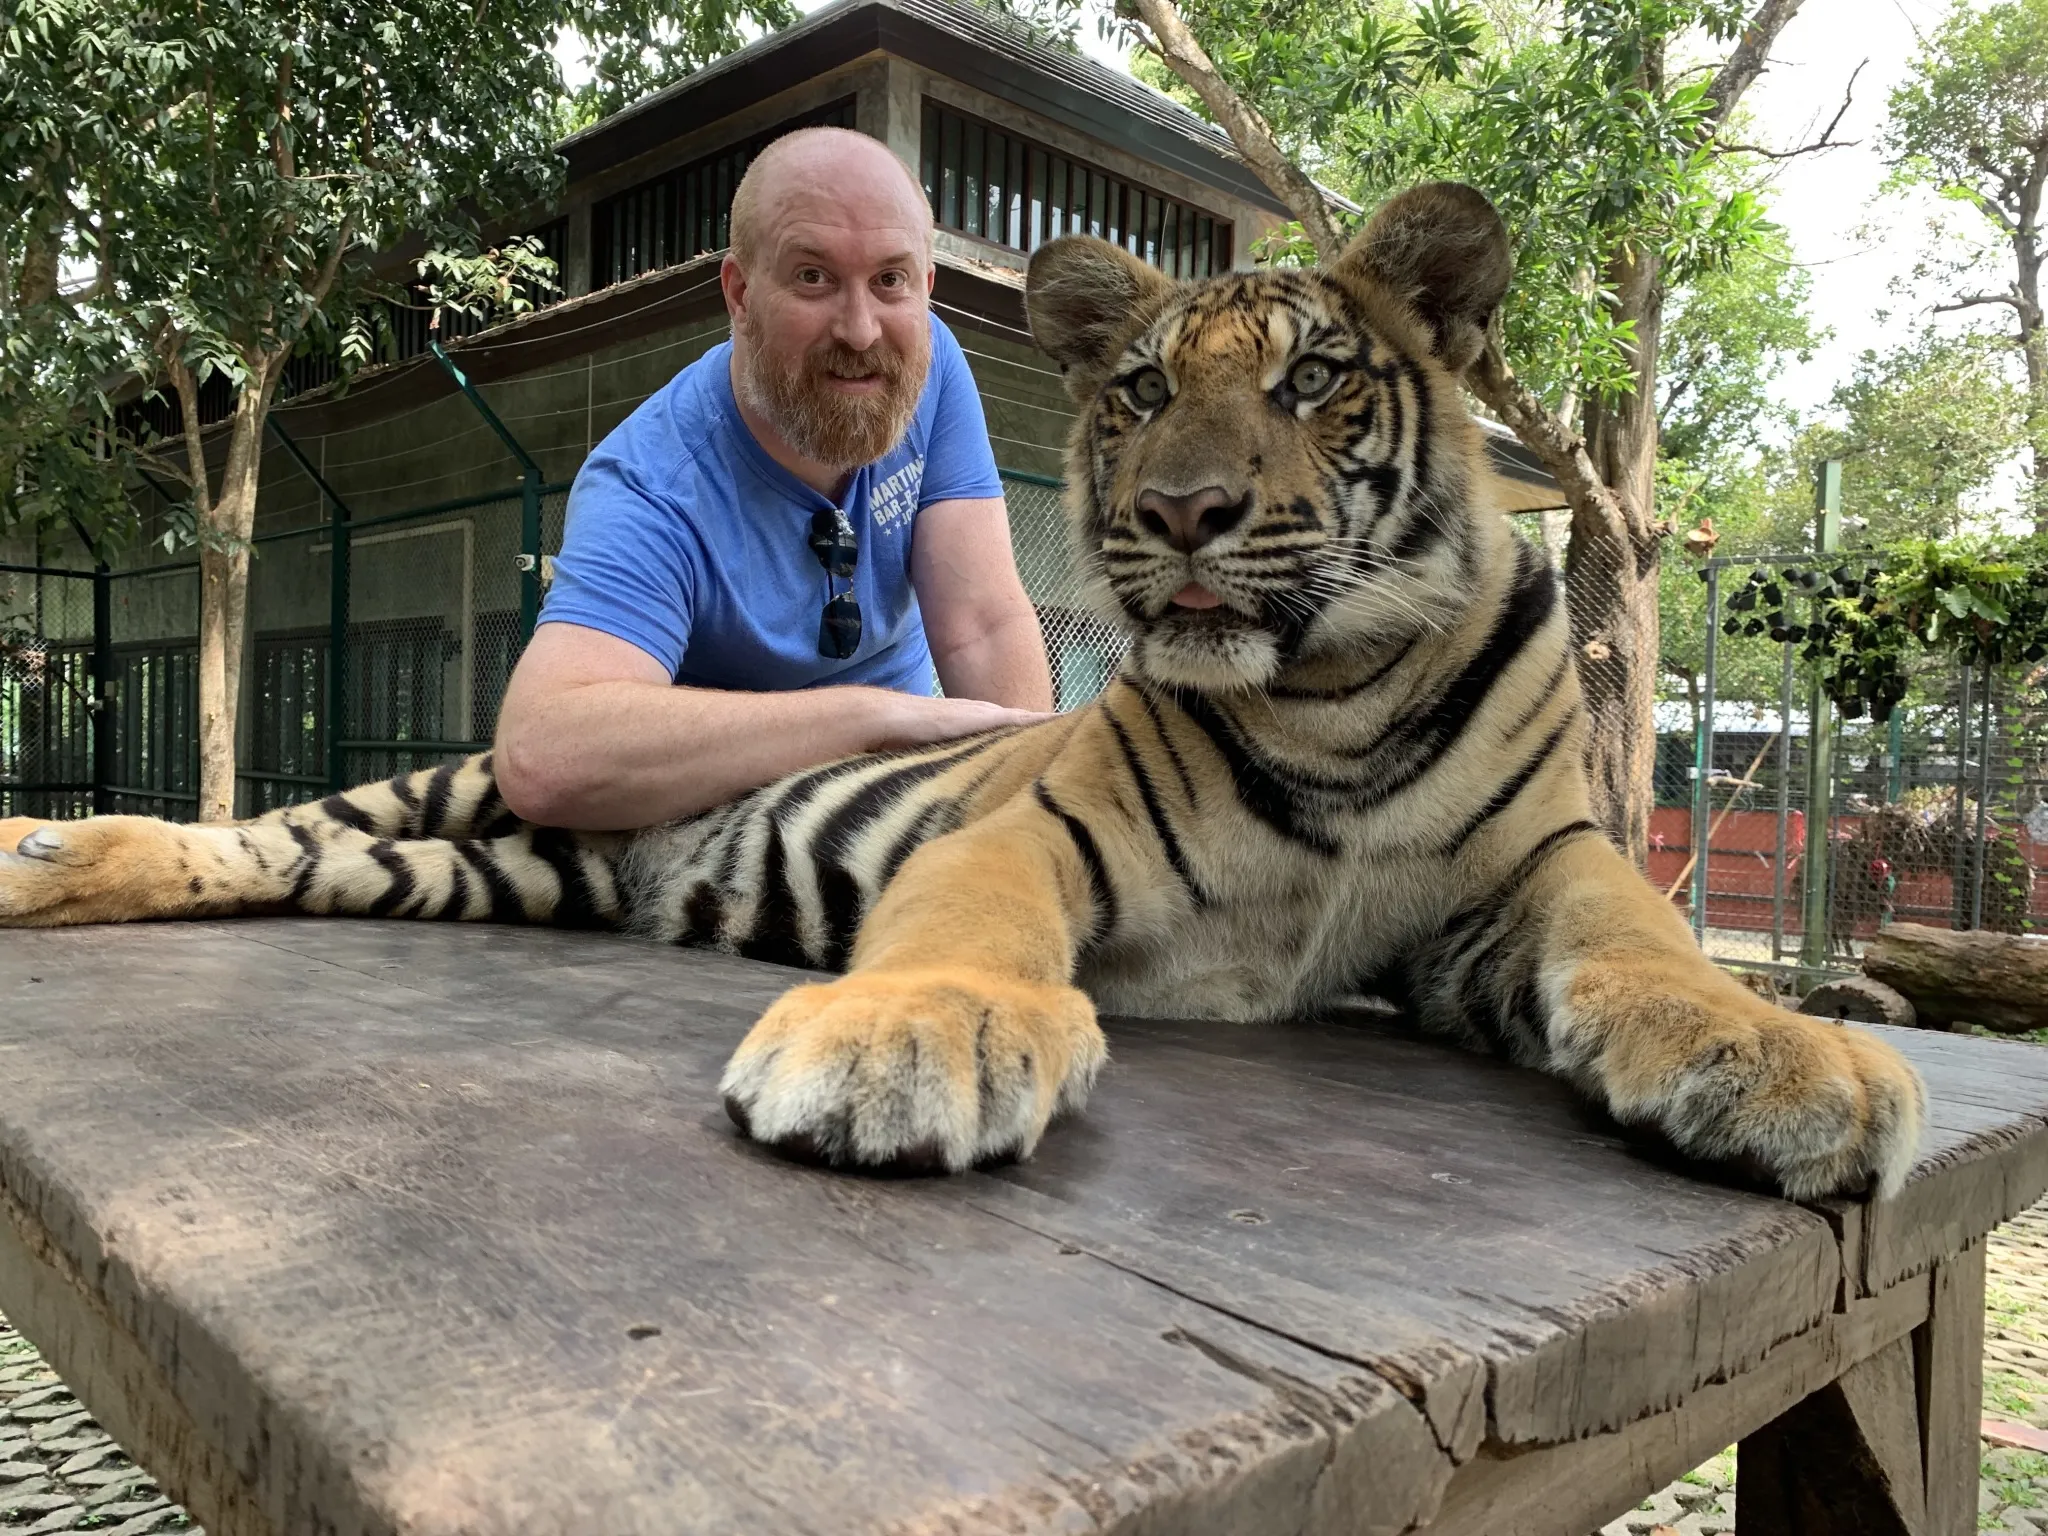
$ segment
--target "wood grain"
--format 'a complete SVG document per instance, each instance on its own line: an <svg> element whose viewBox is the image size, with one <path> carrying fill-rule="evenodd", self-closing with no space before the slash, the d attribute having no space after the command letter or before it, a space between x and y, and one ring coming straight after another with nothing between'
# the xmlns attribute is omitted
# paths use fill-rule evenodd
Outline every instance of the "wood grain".
<svg viewBox="0 0 2048 1536"><path fill-rule="evenodd" d="M0 1191L42 1268L0 1262L0 1309L31 1283L73 1293L39 1323L60 1371L100 1349L126 1353L75 1383L97 1413L136 1393L138 1450L210 1527L283 1531L1080 1531L1403 1531L1429 1518L1468 1468L1521 1447L1604 1442L1832 1334L1848 1305L1841 1247L1828 1219L1634 1147L1553 1081L1360 1019L1269 1028L1111 1020L1112 1065L1085 1116L1055 1128L1031 1164L950 1180L874 1180L783 1164L733 1135L714 1090L726 1053L796 972L601 936L371 923L265 921L7 935L0 965ZM2048 1188L2048 1074L2015 1073L1992 1043L1918 1034L1900 1042L1927 1069L1940 1123L1908 1194L1939 1219L1934 1237L1872 1211L1862 1276L1925 1271Z"/></svg>
<svg viewBox="0 0 2048 1536"><path fill-rule="evenodd" d="M1925 1276L1906 1281L1880 1297L1859 1300L1818 1328L1783 1344L1754 1370L1730 1381L1705 1386L1676 1408L1608 1434L1525 1452L1490 1446L1456 1475L1428 1536L1583 1536L1828 1385L1859 1361L1907 1339L1928 1314L1930 1283Z"/></svg>
<svg viewBox="0 0 2048 1536"><path fill-rule="evenodd" d="M1924 1536L1926 1518L1912 1340L1906 1336L1850 1367L1836 1379L1739 1442L1737 1469L1742 1536Z"/></svg>

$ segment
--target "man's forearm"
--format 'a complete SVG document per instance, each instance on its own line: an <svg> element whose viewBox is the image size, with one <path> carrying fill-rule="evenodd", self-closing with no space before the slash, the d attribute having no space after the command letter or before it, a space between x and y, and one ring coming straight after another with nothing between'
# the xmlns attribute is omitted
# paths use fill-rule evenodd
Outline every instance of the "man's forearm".
<svg viewBox="0 0 2048 1536"><path fill-rule="evenodd" d="M942 685L948 697L981 699L1013 708L1046 711L1053 709L1053 694L1042 632L1034 609L1023 603L971 639L945 652L934 650L934 662Z"/></svg>
<svg viewBox="0 0 2048 1536"><path fill-rule="evenodd" d="M496 764L502 793L515 813L531 821L583 830L623 830L657 824L702 811L801 768L884 746L893 737L892 712L901 713L903 698L872 687L843 687L784 693L732 693L634 681L602 681L560 690L500 725Z"/></svg>

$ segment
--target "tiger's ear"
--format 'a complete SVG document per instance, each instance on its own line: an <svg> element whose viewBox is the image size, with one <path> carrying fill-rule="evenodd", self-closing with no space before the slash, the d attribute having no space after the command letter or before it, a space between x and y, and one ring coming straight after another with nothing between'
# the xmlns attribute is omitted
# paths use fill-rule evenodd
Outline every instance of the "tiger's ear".
<svg viewBox="0 0 2048 1536"><path fill-rule="evenodd" d="M1088 235L1063 236L1039 247L1030 257L1025 290L1026 310L1034 339L1061 367L1069 392L1079 402L1091 398L1130 338L1146 324L1178 284L1119 247Z"/></svg>
<svg viewBox="0 0 2048 1536"><path fill-rule="evenodd" d="M1336 271L1372 282L1411 307L1433 332L1437 358L1455 373L1462 373L1483 350L1486 328L1506 292L1512 272L1512 258L1505 226L1493 206L1477 189L1458 183L1438 182L1412 188L1383 205L1338 261Z"/></svg>

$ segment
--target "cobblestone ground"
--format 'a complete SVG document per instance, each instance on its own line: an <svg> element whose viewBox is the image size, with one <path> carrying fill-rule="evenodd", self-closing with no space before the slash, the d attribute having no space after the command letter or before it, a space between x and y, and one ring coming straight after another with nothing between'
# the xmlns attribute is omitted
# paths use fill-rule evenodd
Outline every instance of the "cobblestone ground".
<svg viewBox="0 0 2048 1536"><path fill-rule="evenodd" d="M188 1519L96 1424L24 1338L0 1317L0 1530L9 1536L62 1531L92 1531L98 1536L152 1536L161 1532L199 1532Z"/></svg>
<svg viewBox="0 0 2048 1536"><path fill-rule="evenodd" d="M100 1536L204 1535L98 1427L28 1342L0 1317L0 1536L89 1530ZM1985 1416L2048 1429L2048 1199L1991 1235L1988 1249ZM1735 1453L1731 1447L1603 1529L1596 1536L1719 1536L1736 1531ZM1979 1531L2000 1536L2048 1536L2048 1455L1985 1445Z"/></svg>

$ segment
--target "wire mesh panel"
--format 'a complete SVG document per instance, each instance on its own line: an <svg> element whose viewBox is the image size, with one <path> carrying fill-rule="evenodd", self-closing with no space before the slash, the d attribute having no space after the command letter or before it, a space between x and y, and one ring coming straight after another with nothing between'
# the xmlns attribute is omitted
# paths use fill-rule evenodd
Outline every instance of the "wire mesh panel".
<svg viewBox="0 0 2048 1536"><path fill-rule="evenodd" d="M115 573L112 581L111 622L114 762L110 806L117 813L191 819L198 807L198 632L199 582L197 562L187 561Z"/></svg>
<svg viewBox="0 0 2048 1536"><path fill-rule="evenodd" d="M1714 561L1702 594L1714 658L1688 704L1692 727L1683 742L1693 759L1688 805L1661 805L1652 872L1691 916L1707 952L1720 961L1750 965L1798 965L1807 972L1850 971L1869 941L1893 921L2017 932L2048 931L2048 724L2042 667L2010 668L1986 676L1930 655L1914 665L1905 695L1881 722L1865 700L1840 706L1819 696L1802 647L1815 600L1796 597L1797 562ZM1872 579L1860 566L1845 577L1853 588ZM1821 752L1814 748L1814 721L1822 722Z"/></svg>
<svg viewBox="0 0 2048 1536"><path fill-rule="evenodd" d="M1040 478L1010 473L1003 478L1015 560L1025 588L1037 611L1051 667L1057 708L1064 711L1085 703L1102 690L1120 663L1127 643L1123 635L1094 615L1076 574L1058 485Z"/></svg>
<svg viewBox="0 0 2048 1536"><path fill-rule="evenodd" d="M66 818L88 814L91 808L93 728L91 658L93 595L91 578L51 573L0 573L0 817L21 815Z"/></svg>
<svg viewBox="0 0 2048 1536"><path fill-rule="evenodd" d="M1845 722L1839 739L1835 812L1837 858L1832 892L1833 936L1844 954L1892 921L2020 933L2048 931L2048 722L2044 722L2039 668L1953 672L1925 666L1911 679L1906 699L1887 723Z"/></svg>
<svg viewBox="0 0 2048 1536"><path fill-rule="evenodd" d="M487 746L506 681L525 637L521 611L522 500L516 495L415 516L383 520L350 534L346 634L340 716L345 779L357 783L409 771Z"/></svg>
<svg viewBox="0 0 2048 1536"><path fill-rule="evenodd" d="M328 669L333 594L331 537L317 526L258 539L251 564L248 622L253 634L241 700L238 763L239 814L256 815L276 807L319 797L327 790Z"/></svg>

